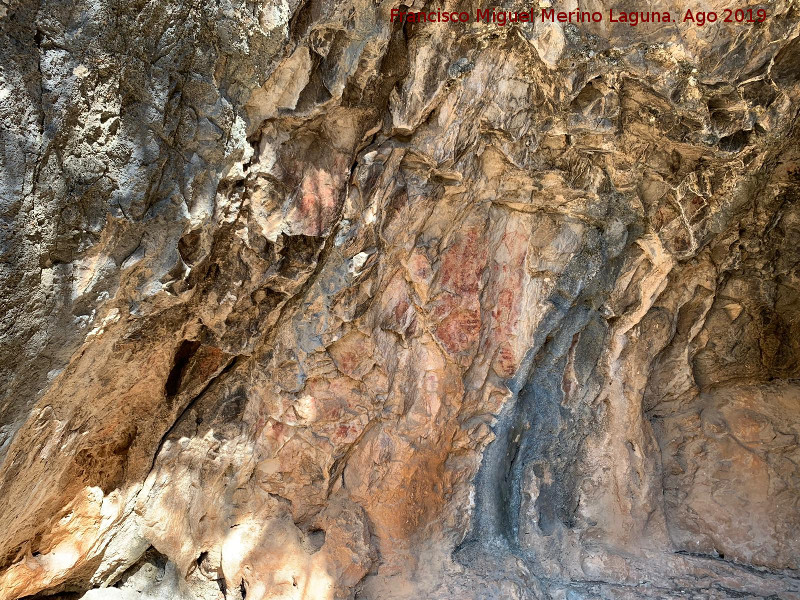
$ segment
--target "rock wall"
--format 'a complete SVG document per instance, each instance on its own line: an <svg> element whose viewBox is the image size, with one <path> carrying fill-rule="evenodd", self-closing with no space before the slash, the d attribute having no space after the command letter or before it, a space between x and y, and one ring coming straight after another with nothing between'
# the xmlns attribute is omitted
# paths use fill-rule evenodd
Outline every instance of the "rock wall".
<svg viewBox="0 0 800 600"><path fill-rule="evenodd" d="M467 11L471 23L392 23L391 10L422 10L386 0L279 1L5 0L0 4L0 210L0 393L0 598L279 600L390 599L800 598L800 6L793 0L769 2L763 23L721 23L724 3L654 2L630 10L718 11L718 23L563 23L538 19L533 23L476 22L474 0L423 5L428 10ZM607 16L611 1L596 0L590 8ZM497 10L529 10L529 5L511 0Z"/></svg>

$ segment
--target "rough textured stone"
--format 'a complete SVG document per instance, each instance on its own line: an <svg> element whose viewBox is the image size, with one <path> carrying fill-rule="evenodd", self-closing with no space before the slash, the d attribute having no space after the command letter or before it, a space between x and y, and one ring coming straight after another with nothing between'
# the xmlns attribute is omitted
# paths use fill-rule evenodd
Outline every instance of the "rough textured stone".
<svg viewBox="0 0 800 600"><path fill-rule="evenodd" d="M333 0L242 2L5 0L0 6L0 341L0 597L217 600L472 599L800 598L800 98L800 8L791 0L771 2L762 24L515 23L475 23L475 1L423 7L471 12L471 24L391 24L391 1ZM655 0L647 8L679 15L695 4ZM711 0L704 10L736 8ZM601 0L591 10L618 8ZM512 0L504 10L530 8Z"/></svg>

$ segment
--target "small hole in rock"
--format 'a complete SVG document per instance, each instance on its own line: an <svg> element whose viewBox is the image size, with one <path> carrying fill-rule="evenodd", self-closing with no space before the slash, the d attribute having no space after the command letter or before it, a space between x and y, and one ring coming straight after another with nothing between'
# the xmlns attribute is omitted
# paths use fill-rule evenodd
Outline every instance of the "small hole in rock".
<svg viewBox="0 0 800 600"><path fill-rule="evenodd" d="M738 131L737 133L720 138L719 143L720 148L724 151L731 152L738 152L749 142L750 132L744 131Z"/></svg>
<svg viewBox="0 0 800 600"><path fill-rule="evenodd" d="M310 552L314 553L320 550L325 543L326 535L324 530L320 529L313 529L308 532L306 540L309 547Z"/></svg>
<svg viewBox="0 0 800 600"><path fill-rule="evenodd" d="M199 341L183 340L177 351L173 360L173 366L165 383L165 394L169 397L175 396L179 391L184 373L189 362L201 344Z"/></svg>

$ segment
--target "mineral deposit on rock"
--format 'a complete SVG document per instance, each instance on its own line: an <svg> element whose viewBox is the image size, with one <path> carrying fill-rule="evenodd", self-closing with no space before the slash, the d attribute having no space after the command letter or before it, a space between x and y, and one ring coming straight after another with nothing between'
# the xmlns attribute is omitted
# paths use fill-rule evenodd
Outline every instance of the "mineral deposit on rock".
<svg viewBox="0 0 800 600"><path fill-rule="evenodd" d="M494 7L475 0L74 0L0 0L0 599L174 600L800 599L800 3L775 0L756 5L664 0L636 3L507 0ZM468 22L409 22L391 11L467 13ZM670 13L670 22L619 22L607 18L610 10ZM541 10L600 12L601 21L566 22L541 16ZM536 16L508 23L474 17L488 9ZM718 14L716 22L682 21L687 10ZM766 12L765 19L737 19L747 8Z"/></svg>

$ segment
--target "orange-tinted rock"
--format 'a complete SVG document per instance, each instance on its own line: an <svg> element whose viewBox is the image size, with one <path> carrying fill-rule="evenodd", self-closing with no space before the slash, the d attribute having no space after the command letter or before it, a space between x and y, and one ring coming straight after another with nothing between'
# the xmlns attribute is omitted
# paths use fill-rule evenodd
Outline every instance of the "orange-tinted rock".
<svg viewBox="0 0 800 600"><path fill-rule="evenodd" d="M798 8L785 0L769 3L762 23L624 23L546 18L502 24L498 6L493 22L399 23L389 14L403 6L352 0L329 2L69 2L10 0L0 4L0 216L0 599L80 597L86 600L502 600L799 598L800 416L800 154ZM648 10L681 14L695 5L654 0ZM451 4L424 8L473 11L490 7ZM710 0L703 12L738 8ZM606 16L613 3L600 0L591 8ZM575 6L553 3L554 15Z"/></svg>

